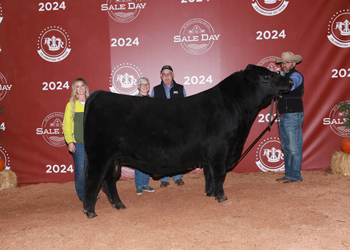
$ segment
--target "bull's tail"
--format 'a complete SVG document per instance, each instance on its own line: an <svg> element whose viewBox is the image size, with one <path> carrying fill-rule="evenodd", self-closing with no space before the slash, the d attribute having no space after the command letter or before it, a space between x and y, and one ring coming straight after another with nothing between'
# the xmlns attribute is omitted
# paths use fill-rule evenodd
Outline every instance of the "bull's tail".
<svg viewBox="0 0 350 250"><path fill-rule="evenodd" d="M114 177L118 180L120 178L121 174L121 165L117 159L115 159L114 162L113 177Z"/></svg>

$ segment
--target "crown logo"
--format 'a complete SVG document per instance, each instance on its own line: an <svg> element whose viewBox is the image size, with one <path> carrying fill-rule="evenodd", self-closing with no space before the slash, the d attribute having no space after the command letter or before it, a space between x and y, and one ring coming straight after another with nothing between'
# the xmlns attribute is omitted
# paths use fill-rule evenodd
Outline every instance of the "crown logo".
<svg viewBox="0 0 350 250"><path fill-rule="evenodd" d="M57 37L53 36L50 38L45 38L45 40L44 45L45 43L48 47L50 51L56 51L60 49L61 48L63 48L63 44L64 44L60 38L55 38Z"/></svg>
<svg viewBox="0 0 350 250"><path fill-rule="evenodd" d="M265 149L264 152L264 157L265 155L268 159L268 162L277 162L281 160L283 154L281 150L280 149L276 150L276 148L272 147L272 149Z"/></svg>
<svg viewBox="0 0 350 250"><path fill-rule="evenodd" d="M264 0L264 3L267 4L273 4L277 2L277 0Z"/></svg>
<svg viewBox="0 0 350 250"><path fill-rule="evenodd" d="M120 83L122 88L131 88L134 84L135 86L137 81L133 75L128 75L130 74L126 73L123 75L117 75L117 77L116 81Z"/></svg>
<svg viewBox="0 0 350 250"><path fill-rule="evenodd" d="M334 29L338 29L340 31L341 35L346 36L350 35L350 22L347 20L343 21L345 22L337 22L336 24L336 28Z"/></svg>

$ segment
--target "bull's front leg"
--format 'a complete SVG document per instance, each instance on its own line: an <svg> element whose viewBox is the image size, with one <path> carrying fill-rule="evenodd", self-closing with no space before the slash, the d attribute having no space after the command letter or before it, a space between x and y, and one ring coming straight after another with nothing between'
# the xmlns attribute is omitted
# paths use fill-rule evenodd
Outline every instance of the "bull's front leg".
<svg viewBox="0 0 350 250"><path fill-rule="evenodd" d="M214 195L216 200L220 203L226 200L227 200L227 198L224 192L223 185L226 175L226 168L224 164L213 164L209 166L209 169L212 176L214 189Z"/></svg>

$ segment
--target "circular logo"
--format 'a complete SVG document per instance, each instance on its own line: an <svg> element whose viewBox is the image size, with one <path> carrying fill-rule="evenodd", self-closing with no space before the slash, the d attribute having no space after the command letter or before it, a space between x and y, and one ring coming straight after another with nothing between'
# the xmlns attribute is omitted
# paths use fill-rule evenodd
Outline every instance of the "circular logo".
<svg viewBox="0 0 350 250"><path fill-rule="evenodd" d="M256 153L256 164L259 168L260 169L265 172L268 171L274 171L276 172L285 170L284 169L284 155L282 149L281 151L280 139L275 137L270 137L261 142L258 147Z"/></svg>
<svg viewBox="0 0 350 250"><path fill-rule="evenodd" d="M36 133L43 136L44 140L49 144L56 147L61 147L66 145L64 137L62 128L63 122L64 114L60 112L55 112L50 114L44 119L42 123L41 128L37 128L37 129Z"/></svg>
<svg viewBox="0 0 350 250"><path fill-rule="evenodd" d="M343 112L340 112L339 110L340 106L341 105L337 104L332 108L331 112L330 110L329 118L324 119L324 125L330 125L330 127L334 133L342 137L349 137L350 135L350 129L347 129L343 124L346 118L344 116ZM350 103L348 100L347 102L350 104Z"/></svg>
<svg viewBox="0 0 350 250"><path fill-rule="evenodd" d="M189 53L194 55L198 55L202 54L206 52L213 46L214 42L218 40L220 36L219 34L215 34L213 28L210 23L202 19L196 18L190 20L183 25L180 31L179 35L174 37L174 41L175 43L179 42L185 51Z"/></svg>
<svg viewBox="0 0 350 250"><path fill-rule="evenodd" d="M127 23L133 21L145 7L147 3L142 3L141 0L129 0L125 1L115 0L107 0L107 4L103 4L101 7L102 12L103 11L107 11L109 16L114 20L120 23Z"/></svg>
<svg viewBox="0 0 350 250"><path fill-rule="evenodd" d="M8 89L9 91L11 87L8 84L7 86L7 81L5 77L1 72L0 75L0 85L1 83L0 88L0 101L4 98L7 92Z"/></svg>
<svg viewBox="0 0 350 250"><path fill-rule="evenodd" d="M274 16L279 14L285 10L289 2L284 0L252 0L253 3L252 4L253 8L260 14L266 16Z"/></svg>
<svg viewBox="0 0 350 250"><path fill-rule="evenodd" d="M346 48L350 47L350 14L349 9L345 10L341 10L337 12L334 14L329 22L328 27L328 34L327 36L330 42L331 42L335 45L342 48Z"/></svg>
<svg viewBox="0 0 350 250"><path fill-rule="evenodd" d="M113 70L111 74L110 81L110 86L111 84L110 90L111 92L129 95L136 95L138 92L137 85L137 81L142 75L142 73L138 67L134 65L128 63L121 64L115 68Z"/></svg>
<svg viewBox="0 0 350 250"><path fill-rule="evenodd" d="M260 61L257 65L260 66L265 67L271 71L278 73L278 72L282 70L281 69L279 65L276 65L275 61L276 57L271 56L267 57L266 57Z"/></svg>
<svg viewBox="0 0 350 250"><path fill-rule="evenodd" d="M4 160L5 165L5 169L9 170L10 168L10 158L7 152L4 148L0 146L0 158Z"/></svg>
<svg viewBox="0 0 350 250"><path fill-rule="evenodd" d="M47 61L52 62L58 62L64 60L69 54L71 50L70 46L70 40L69 36L66 31L59 27L55 26L51 26L43 30L38 38L38 42L37 43L38 49L37 51L40 56Z"/></svg>
<svg viewBox="0 0 350 250"><path fill-rule="evenodd" d="M135 174L133 173L135 173L134 169L127 167L122 167L121 176L127 178L134 178Z"/></svg>

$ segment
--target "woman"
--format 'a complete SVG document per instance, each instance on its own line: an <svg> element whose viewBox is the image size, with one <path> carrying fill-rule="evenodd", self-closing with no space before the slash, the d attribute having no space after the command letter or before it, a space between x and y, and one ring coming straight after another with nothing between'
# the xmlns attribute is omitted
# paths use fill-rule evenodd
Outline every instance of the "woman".
<svg viewBox="0 0 350 250"><path fill-rule="evenodd" d="M136 190L136 194L139 195L143 194L144 191L149 192L154 192L153 188L149 186L149 175L142 172L136 169L135 170L135 180ZM149 81L146 77L142 77L137 81L139 93L135 96L148 97L149 97L148 91L149 93L150 87Z"/></svg>
<svg viewBox="0 0 350 250"><path fill-rule="evenodd" d="M66 106L63 123L63 131L66 143L68 144L68 150L72 153L75 167L75 184L76 190L79 198L83 203L84 170L84 165L85 155L84 142L83 125L84 109L85 101L89 94L89 89L87 84L84 79L78 78L73 81L72 87L71 98Z"/></svg>

